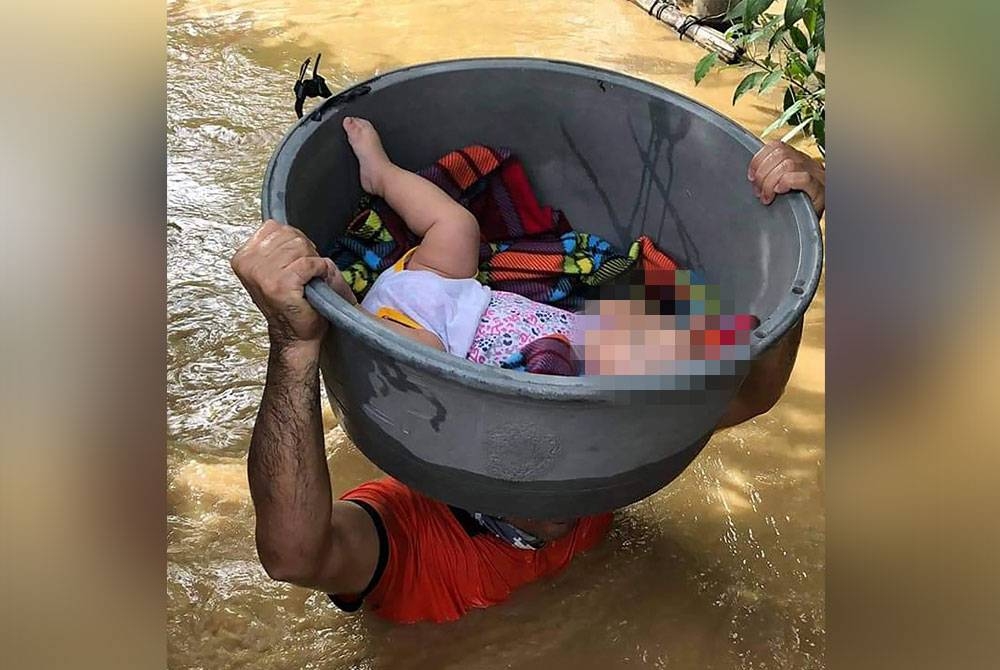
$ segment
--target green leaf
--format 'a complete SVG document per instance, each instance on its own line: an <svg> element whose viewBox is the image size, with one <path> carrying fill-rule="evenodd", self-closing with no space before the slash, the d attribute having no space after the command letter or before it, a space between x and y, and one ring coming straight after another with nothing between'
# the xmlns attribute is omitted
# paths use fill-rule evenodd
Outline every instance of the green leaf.
<svg viewBox="0 0 1000 670"><path fill-rule="evenodd" d="M813 46L808 49L807 56L807 64L810 71L814 73L818 58L818 48L815 46Z"/></svg>
<svg viewBox="0 0 1000 670"><path fill-rule="evenodd" d="M748 91L758 86L768 73L764 71L756 71L747 75L737 86L734 93L732 103L735 105L739 98L743 96Z"/></svg>
<svg viewBox="0 0 1000 670"><path fill-rule="evenodd" d="M817 20L818 12L812 9L808 9L804 11L803 19L809 35L812 36L815 32Z"/></svg>
<svg viewBox="0 0 1000 670"><path fill-rule="evenodd" d="M696 66L694 74L694 78L696 85L706 76L718 60L718 54L714 52L708 54L699 60Z"/></svg>
<svg viewBox="0 0 1000 670"><path fill-rule="evenodd" d="M800 81L804 81L812 72L802 60L796 54L791 54L788 59L786 65L786 71L790 76L790 78Z"/></svg>
<svg viewBox="0 0 1000 670"><path fill-rule="evenodd" d="M793 138L809 124L813 121L811 117L800 123L791 130L781 137L781 141L787 143Z"/></svg>
<svg viewBox="0 0 1000 670"><path fill-rule="evenodd" d="M825 73L818 71L814 71L813 73L814 75L821 84L825 87Z"/></svg>
<svg viewBox="0 0 1000 670"><path fill-rule="evenodd" d="M787 86L783 98L783 110L788 110L797 100L794 90L791 86ZM798 123L801 119L797 112L792 114L790 124Z"/></svg>
<svg viewBox="0 0 1000 670"><path fill-rule="evenodd" d="M789 107L773 122L762 132L762 137L766 137L786 123L801 109L805 102L805 99L795 101L790 107Z"/></svg>
<svg viewBox="0 0 1000 670"><path fill-rule="evenodd" d="M809 40L799 28L795 26L791 26L789 29L789 33L793 43L800 52L805 53L809 50Z"/></svg>
<svg viewBox="0 0 1000 670"><path fill-rule="evenodd" d="M774 49L776 44L788 33L788 29L783 28L776 31L769 40L768 49L770 51Z"/></svg>
<svg viewBox="0 0 1000 670"><path fill-rule="evenodd" d="M825 155L825 120L822 116L818 118L814 118L810 129L812 134L824 155Z"/></svg>
<svg viewBox="0 0 1000 670"><path fill-rule="evenodd" d="M786 110L795 102L795 97L791 87L786 89L783 100L783 109Z"/></svg>
<svg viewBox="0 0 1000 670"><path fill-rule="evenodd" d="M815 22L815 27L812 34L811 32L813 44L817 45L820 49L825 51L825 16L820 13Z"/></svg>
<svg viewBox="0 0 1000 670"><path fill-rule="evenodd" d="M746 0L746 4L744 10L744 23L749 24L753 22L767 9L773 4L774 0Z"/></svg>
<svg viewBox="0 0 1000 670"><path fill-rule="evenodd" d="M798 22L803 16L806 5L806 0L788 0L785 7L784 14L784 19L786 26L791 26Z"/></svg>
<svg viewBox="0 0 1000 670"><path fill-rule="evenodd" d="M746 0L741 0L730 8L725 17L725 20L730 21L741 21L744 14L746 4Z"/></svg>
<svg viewBox="0 0 1000 670"><path fill-rule="evenodd" d="M767 75L762 81L758 90L761 95L774 86L781 78L782 74L781 70L774 70Z"/></svg>
<svg viewBox="0 0 1000 670"><path fill-rule="evenodd" d="M763 24L761 29L770 37L773 36L774 32L780 30L782 27L782 19L781 15L776 15L766 14L762 16L767 20Z"/></svg>
<svg viewBox="0 0 1000 670"><path fill-rule="evenodd" d="M749 34L744 41L744 46L755 42L765 35L767 31L764 29L759 29Z"/></svg>

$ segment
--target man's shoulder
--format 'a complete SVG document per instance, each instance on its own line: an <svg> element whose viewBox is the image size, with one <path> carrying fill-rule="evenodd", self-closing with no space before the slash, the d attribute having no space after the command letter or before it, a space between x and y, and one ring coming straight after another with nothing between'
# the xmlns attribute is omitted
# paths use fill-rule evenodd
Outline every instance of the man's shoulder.
<svg viewBox="0 0 1000 670"><path fill-rule="evenodd" d="M386 476L356 486L343 494L340 500L365 502L372 506L384 517L391 517L404 519L444 513L448 511L447 506L424 495L392 477Z"/></svg>

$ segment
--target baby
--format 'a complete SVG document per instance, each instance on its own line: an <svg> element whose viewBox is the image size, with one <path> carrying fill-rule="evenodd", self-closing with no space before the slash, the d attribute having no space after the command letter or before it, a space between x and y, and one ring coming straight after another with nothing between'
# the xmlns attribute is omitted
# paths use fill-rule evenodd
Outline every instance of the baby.
<svg viewBox="0 0 1000 670"><path fill-rule="evenodd" d="M646 314L645 300L603 300L591 303L596 320L580 319L576 314L508 292L491 289L477 281L481 231L474 216L431 182L392 163L383 149L377 130L365 119L345 117L342 127L359 162L361 187L368 193L383 198L401 217L411 231L423 240L377 278L359 307L382 324L412 340L485 365L499 366L530 343L544 337L566 337L584 362L584 371L600 374L664 374L675 369L654 363L690 357L689 329L668 327L658 314ZM357 305L356 298L340 276L335 288L342 297Z"/></svg>

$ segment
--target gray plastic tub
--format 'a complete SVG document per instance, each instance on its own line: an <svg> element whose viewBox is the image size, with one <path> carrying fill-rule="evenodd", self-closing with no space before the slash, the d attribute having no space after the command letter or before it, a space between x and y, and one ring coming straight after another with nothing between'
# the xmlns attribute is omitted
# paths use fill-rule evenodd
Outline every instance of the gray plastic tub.
<svg viewBox="0 0 1000 670"><path fill-rule="evenodd" d="M623 75L577 64L529 59L477 59L420 65L380 76L329 99L299 121L284 138L268 165L262 191L262 215L301 228L325 253L354 212L361 192L356 162L340 127L344 115L372 119L390 156L402 166L418 170L452 149L475 143L511 147L522 160L541 202L562 209L575 229L600 234L621 247L645 232L685 267L701 270L735 297L736 309L756 315L762 323L753 336L752 353L759 355L801 317L816 290L822 259L819 223L805 195L782 195L768 208L756 201L746 178L747 163L762 144L753 135L703 105L661 87ZM321 366L329 398L348 435L375 464L407 484L449 504L490 513L556 519L601 512L634 502L665 486L687 466L705 444L745 372L708 378L656 377L628 380L590 377L560 378L494 369L417 345L366 319L324 285L314 281L305 291L310 303L333 323L323 346Z"/></svg>

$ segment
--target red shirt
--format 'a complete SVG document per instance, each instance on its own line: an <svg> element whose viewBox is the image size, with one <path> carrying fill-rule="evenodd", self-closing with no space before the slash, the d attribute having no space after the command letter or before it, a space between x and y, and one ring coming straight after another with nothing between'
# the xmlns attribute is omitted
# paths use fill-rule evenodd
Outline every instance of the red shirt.
<svg viewBox="0 0 1000 670"><path fill-rule="evenodd" d="M364 593L355 596L331 595L333 602L342 609L352 611L358 608L362 599L379 616L398 623L425 621L443 622L457 619L472 608L484 608L503 602L515 589L541 578L556 574L566 567L577 553L594 547L606 534L612 519L611 513L580 519L572 532L536 551L515 548L486 531L460 521L460 514L447 505L424 496L394 479L387 477L358 486L341 497L359 503L373 516L380 539L380 559L371 583Z"/></svg>

